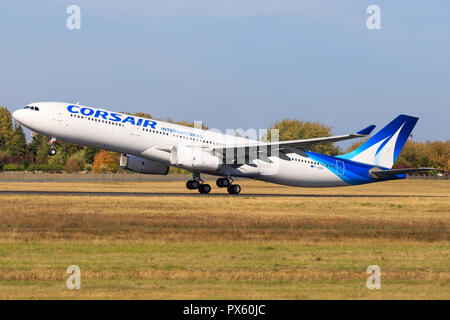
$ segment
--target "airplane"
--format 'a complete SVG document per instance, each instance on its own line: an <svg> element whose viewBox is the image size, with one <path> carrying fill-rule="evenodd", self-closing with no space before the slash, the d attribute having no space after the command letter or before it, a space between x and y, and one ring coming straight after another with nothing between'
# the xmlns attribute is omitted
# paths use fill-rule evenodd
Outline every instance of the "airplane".
<svg viewBox="0 0 450 320"><path fill-rule="evenodd" d="M249 178L284 185L302 187L328 187L347 186L407 178L406 173L428 171L434 168L419 168L391 169L419 118L401 114L352 152L336 156L321 154L308 150L314 145L370 136L376 125L371 125L352 134L307 139L265 142L253 139L224 134L210 130L188 127L162 121L144 118L94 107L60 102L38 102L29 104L13 113L13 118L19 123L33 131L49 137L49 155L54 156L57 152L55 145L57 140L109 150L121 153L120 164L122 168L141 173L165 175L171 166L184 169L192 173L192 178L185 183L188 190L197 190L202 194L208 194L212 187L201 179L201 174L217 175L216 185L220 188L226 188L229 194L235 195L241 193L241 187L234 182L234 178Z"/></svg>

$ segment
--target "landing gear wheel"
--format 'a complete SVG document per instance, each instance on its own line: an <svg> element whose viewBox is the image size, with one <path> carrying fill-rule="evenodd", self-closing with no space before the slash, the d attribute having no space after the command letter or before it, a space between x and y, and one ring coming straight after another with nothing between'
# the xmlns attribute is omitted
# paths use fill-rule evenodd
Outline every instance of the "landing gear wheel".
<svg viewBox="0 0 450 320"><path fill-rule="evenodd" d="M56 149L52 148L51 147L48 151L48 155L51 156L55 156L57 152Z"/></svg>
<svg viewBox="0 0 450 320"><path fill-rule="evenodd" d="M226 178L220 178L216 180L216 184L219 188L228 187L230 184L230 180Z"/></svg>
<svg viewBox="0 0 450 320"><path fill-rule="evenodd" d="M225 178L223 178L222 183L223 187L227 187L231 184L229 179Z"/></svg>
<svg viewBox="0 0 450 320"><path fill-rule="evenodd" d="M194 190L199 188L200 184L199 181L195 180L192 180L191 185Z"/></svg>
<svg viewBox="0 0 450 320"><path fill-rule="evenodd" d="M227 189L230 195L231 194L239 194L241 190L241 187L239 185L235 184L230 184L227 188Z"/></svg>
<svg viewBox="0 0 450 320"><path fill-rule="evenodd" d="M187 189L192 190L198 189L200 184L199 181L195 180L190 180L186 182L186 185Z"/></svg>
<svg viewBox="0 0 450 320"><path fill-rule="evenodd" d="M202 194L208 194L211 190L211 186L208 184L200 184L198 188L198 191Z"/></svg>
<svg viewBox="0 0 450 320"><path fill-rule="evenodd" d="M189 190L193 190L198 189L201 184L199 183L202 182L203 182L200 177L200 173L198 172L193 172L193 174L192 179L186 182L186 186Z"/></svg>

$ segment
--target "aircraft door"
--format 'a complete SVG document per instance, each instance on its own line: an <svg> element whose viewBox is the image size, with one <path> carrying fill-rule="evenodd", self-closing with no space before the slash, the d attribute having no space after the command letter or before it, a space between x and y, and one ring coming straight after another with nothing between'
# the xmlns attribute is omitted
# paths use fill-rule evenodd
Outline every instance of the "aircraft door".
<svg viewBox="0 0 450 320"><path fill-rule="evenodd" d="M130 135L136 138L139 138L141 134L141 130L142 130L141 126L133 125L129 124L128 123L130 132L129 130Z"/></svg>
<svg viewBox="0 0 450 320"><path fill-rule="evenodd" d="M338 160L336 161L337 169L337 174L340 175L344 175L345 169L345 165L343 161Z"/></svg>

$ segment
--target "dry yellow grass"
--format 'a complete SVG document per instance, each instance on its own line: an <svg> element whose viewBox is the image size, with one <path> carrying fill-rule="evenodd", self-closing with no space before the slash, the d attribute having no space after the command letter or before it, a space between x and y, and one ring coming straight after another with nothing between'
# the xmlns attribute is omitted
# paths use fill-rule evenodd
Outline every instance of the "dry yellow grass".
<svg viewBox="0 0 450 320"><path fill-rule="evenodd" d="M65 299L138 298L164 299L251 298L259 299L350 298L366 299L377 298L431 298L450 299L450 198L448 181L426 181L414 180L393 182L346 188L320 189L304 189L284 187L252 181L242 181L243 192L285 194L396 195L400 197L352 197L348 198L282 197L156 197L101 197L79 196L0 195L0 298L61 298ZM28 183L0 183L0 190L18 190L142 192L185 192L184 182ZM66 267L73 264L79 265L82 272L82 290L70 291L65 288ZM366 289L366 267L372 264L380 265L382 272L382 290L373 291Z"/></svg>

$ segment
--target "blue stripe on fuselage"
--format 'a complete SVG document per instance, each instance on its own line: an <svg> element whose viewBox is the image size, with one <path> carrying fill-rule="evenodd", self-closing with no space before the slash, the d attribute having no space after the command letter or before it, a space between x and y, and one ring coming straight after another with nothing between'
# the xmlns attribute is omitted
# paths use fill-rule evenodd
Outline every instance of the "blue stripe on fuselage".
<svg viewBox="0 0 450 320"><path fill-rule="evenodd" d="M332 172L337 176L347 183L351 185L356 185L389 180L403 179L407 175L400 174L394 175L381 179L374 179L369 175L369 170L375 166L369 165L341 158L330 156L309 151L305 153L312 159L317 162L321 163L324 167ZM343 164L340 168L339 162ZM385 167L380 169L386 169Z"/></svg>

